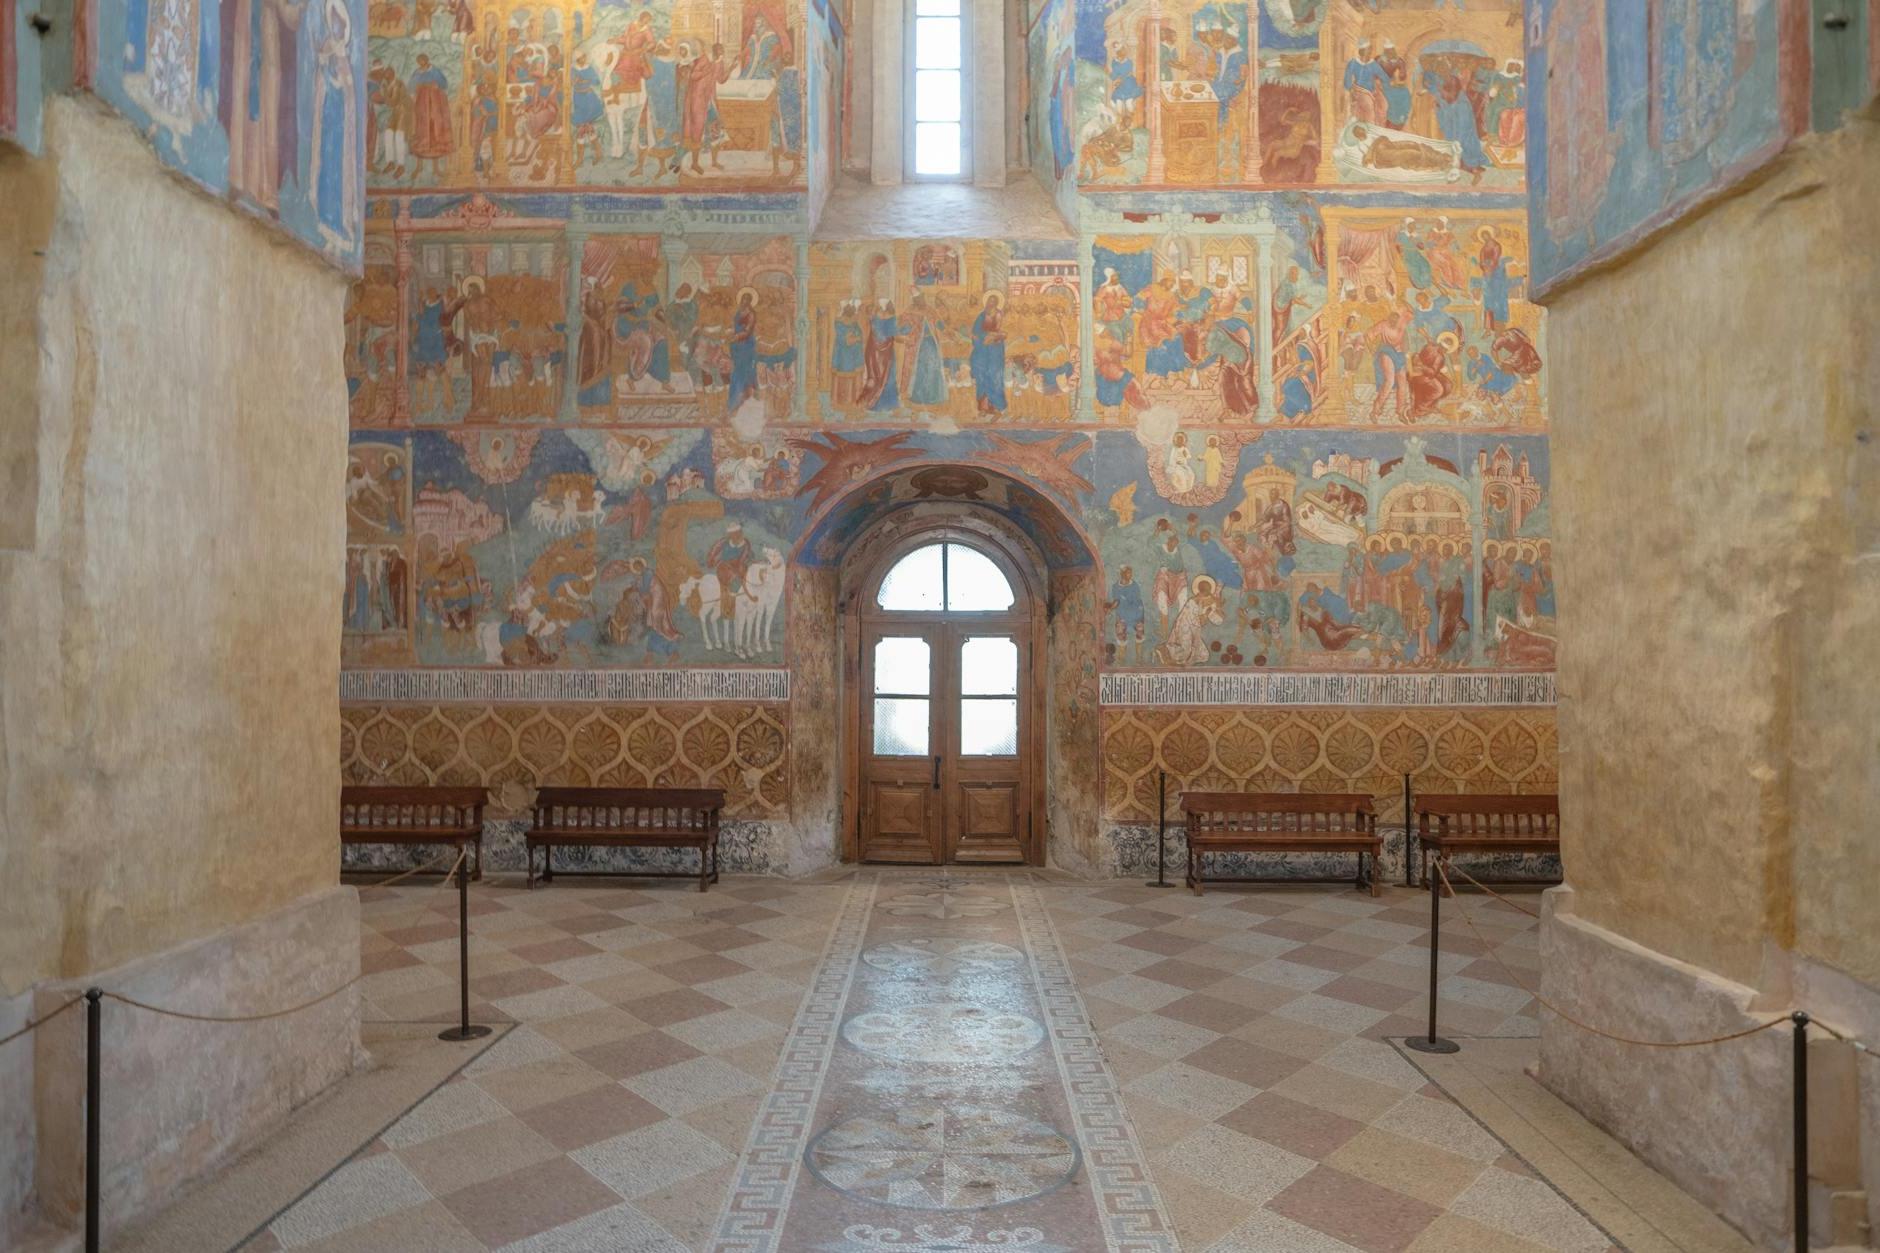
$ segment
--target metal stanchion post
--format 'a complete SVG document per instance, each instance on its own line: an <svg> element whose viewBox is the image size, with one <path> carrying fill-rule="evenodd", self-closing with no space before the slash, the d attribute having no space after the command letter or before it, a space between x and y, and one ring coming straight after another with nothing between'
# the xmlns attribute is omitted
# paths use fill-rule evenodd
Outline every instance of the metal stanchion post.
<svg viewBox="0 0 1880 1253"><path fill-rule="evenodd" d="M1793 1027L1793 1143L1795 1253L1807 1253L1809 1246L1809 1196L1807 1082L1807 1028L1811 1017L1804 1011L1796 1011L1791 1016Z"/></svg>
<svg viewBox="0 0 1880 1253"><path fill-rule="evenodd" d="M100 1194L101 1190L101 990L93 986L85 992L87 1045L86 1072L87 1093L85 1114L86 1124L85 1243L86 1253L97 1253L101 1246Z"/></svg>
<svg viewBox="0 0 1880 1253"><path fill-rule="evenodd" d="M1425 877L1428 882L1431 898L1431 920L1429 940L1430 965L1429 982L1428 1029L1426 1038L1409 1037L1406 1041L1407 1047L1420 1052L1435 1054L1447 1054L1459 1052L1459 1044L1437 1035L1437 1009L1438 995L1440 938L1440 877L1426 864Z"/></svg>
<svg viewBox="0 0 1880 1253"><path fill-rule="evenodd" d="M460 857L457 868L460 923L460 1025L440 1032L439 1039L449 1041L463 1041L482 1037L491 1033L491 1027L469 1023L468 932L467 916L469 869L467 855Z"/></svg>
<svg viewBox="0 0 1880 1253"><path fill-rule="evenodd" d="M1173 886L1166 881L1165 871L1166 845L1166 773L1158 770L1158 836L1157 879L1145 886L1164 888Z"/></svg>
<svg viewBox="0 0 1880 1253"><path fill-rule="evenodd" d="M1411 835L1413 819L1413 794L1410 774L1406 772L1403 777L1403 811L1404 815L1403 828L1403 851L1405 859L1405 871L1404 886L1413 887L1411 852Z"/></svg>

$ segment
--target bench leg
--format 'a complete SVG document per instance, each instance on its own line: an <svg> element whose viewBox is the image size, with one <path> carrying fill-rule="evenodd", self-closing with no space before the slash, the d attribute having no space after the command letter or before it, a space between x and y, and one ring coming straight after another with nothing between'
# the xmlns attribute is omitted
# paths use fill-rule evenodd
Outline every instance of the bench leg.
<svg viewBox="0 0 1880 1253"><path fill-rule="evenodd" d="M474 872L471 877L475 881L481 881L483 877L483 844L480 830L475 840L474 855Z"/></svg>
<svg viewBox="0 0 1880 1253"><path fill-rule="evenodd" d="M552 860L553 845L543 844L543 851L544 857L541 878L544 883L551 882L553 877Z"/></svg>
<svg viewBox="0 0 1880 1253"><path fill-rule="evenodd" d="M702 842L699 847L699 857L700 861L698 881L698 891L704 893L707 889L709 865L709 854L707 845Z"/></svg>
<svg viewBox="0 0 1880 1253"><path fill-rule="evenodd" d="M1187 886L1198 896L1202 894L1203 890L1201 883L1199 862L1200 855L1191 844L1189 848L1188 861Z"/></svg>

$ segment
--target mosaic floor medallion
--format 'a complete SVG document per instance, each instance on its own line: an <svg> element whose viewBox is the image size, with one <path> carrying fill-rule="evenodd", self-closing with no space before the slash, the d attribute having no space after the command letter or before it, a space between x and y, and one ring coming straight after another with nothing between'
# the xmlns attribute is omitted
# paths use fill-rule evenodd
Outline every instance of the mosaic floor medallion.
<svg viewBox="0 0 1880 1253"><path fill-rule="evenodd" d="M894 1061L933 1065L1006 1061L1034 1048L1044 1039L1045 1029L1037 1020L1021 1014L988 1010L976 1005L954 1002L919 1004L904 1011L874 1011L858 1014L843 1024L842 1037L854 1047Z"/></svg>
<svg viewBox="0 0 1880 1253"><path fill-rule="evenodd" d="M988 941L922 938L881 944L872 947L863 954L862 961L879 970L945 978L958 974L988 974L1019 965L1024 959L1024 953L1009 945Z"/></svg>
<svg viewBox="0 0 1880 1253"><path fill-rule="evenodd" d="M1076 1171L1079 1157L1075 1144L1047 1124L999 1109L926 1105L848 1119L824 1131L809 1145L808 1167L820 1179L847 1194L902 1207L935 1210L978 1210L1034 1198L1067 1182Z"/></svg>

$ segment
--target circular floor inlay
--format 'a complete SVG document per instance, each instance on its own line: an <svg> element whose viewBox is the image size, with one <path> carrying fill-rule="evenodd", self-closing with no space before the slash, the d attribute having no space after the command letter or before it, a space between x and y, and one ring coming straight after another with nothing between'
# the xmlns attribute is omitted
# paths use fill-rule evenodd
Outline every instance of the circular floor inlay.
<svg viewBox="0 0 1880 1253"><path fill-rule="evenodd" d="M871 967L894 973L909 973L945 977L958 973L987 973L1017 965L1023 961L1023 952L1009 945L989 941L923 938L875 945L863 953L862 960Z"/></svg>
<svg viewBox="0 0 1880 1253"><path fill-rule="evenodd" d="M918 1004L904 1011L869 1011L850 1018L842 1025L842 1037L855 1048L897 1061L939 1065L1004 1061L1029 1051L1043 1041L1045 1030L1037 1020L1022 1014L985 1009L975 1005L952 1002Z"/></svg>
<svg viewBox="0 0 1880 1253"><path fill-rule="evenodd" d="M1068 1182L1079 1166L1079 1150L1073 1141L1046 1124L1010 1112L968 1106L951 1108L921 1105L886 1113L854 1117L832 1126L811 1141L804 1160L817 1178L844 1193L891 1205L930 1210L974 1210L1032 1198Z"/></svg>

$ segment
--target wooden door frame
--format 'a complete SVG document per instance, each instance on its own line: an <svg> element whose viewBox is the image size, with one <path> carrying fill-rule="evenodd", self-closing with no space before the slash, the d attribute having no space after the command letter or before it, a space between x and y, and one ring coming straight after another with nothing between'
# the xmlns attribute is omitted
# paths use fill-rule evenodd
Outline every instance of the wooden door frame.
<svg viewBox="0 0 1880 1253"><path fill-rule="evenodd" d="M874 608L879 585L893 564L912 550L939 542L958 542L986 554L1011 581L1022 606L1018 613L998 615L999 626L1009 626L1015 616L1024 638L1028 672L1020 675L1022 736L1018 754L1026 831L1026 865L1043 866L1046 860L1044 819L1046 702L1048 590L1036 558L993 517L975 510L955 518L937 517L914 525L881 548L867 555L867 565L857 577L842 579L837 602L841 657L841 861L860 862L860 807L862 775L861 712L866 693L862 692L864 617L873 625L943 621L949 625L971 624L973 615L895 613ZM866 546L867 536L862 536L850 551Z"/></svg>

